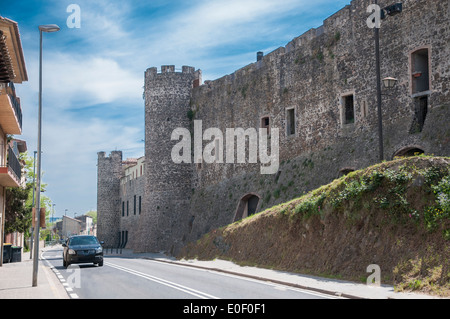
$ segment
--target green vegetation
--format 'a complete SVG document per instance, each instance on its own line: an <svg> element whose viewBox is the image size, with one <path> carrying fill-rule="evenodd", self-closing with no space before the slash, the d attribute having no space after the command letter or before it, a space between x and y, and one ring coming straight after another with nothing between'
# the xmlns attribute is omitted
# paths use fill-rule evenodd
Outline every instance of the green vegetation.
<svg viewBox="0 0 450 319"><path fill-rule="evenodd" d="M187 112L187 116L190 121L194 121L193 120L195 117L196 112L191 109Z"/></svg>
<svg viewBox="0 0 450 319"><path fill-rule="evenodd" d="M25 162L26 182L23 187L6 188L5 217L5 233L19 232L24 233L26 238L30 237L29 229L30 229L32 221L33 193L33 173L34 159L26 153L21 153L18 160ZM50 209L52 206L52 202L50 198L41 193L40 200L40 207L46 208L46 216L50 215ZM48 230L42 230L40 235L42 239L46 238L50 231ZM41 183L41 189L44 193L47 186L45 183ZM25 252L29 247L24 247Z"/></svg>
<svg viewBox="0 0 450 319"><path fill-rule="evenodd" d="M386 165L380 164L365 170L353 172L300 198L290 213L308 218L314 215L322 215L332 210L336 212L345 209L351 203L360 207L360 213L364 209L378 208L386 212L393 222L406 222L410 220L419 225L423 225L428 231L433 231L450 219L450 168L436 167L419 168L415 166L413 162L406 161L396 169L386 168ZM422 207L417 202L433 195L437 198L428 205ZM420 184L424 197L411 196L414 191ZM443 235L448 241L450 238L450 227L443 230Z"/></svg>
<svg viewBox="0 0 450 319"><path fill-rule="evenodd" d="M425 156L421 155L382 163L349 174L293 200L278 205L238 222L214 231L194 244L187 246L183 253L183 258L224 258L238 263L315 275L319 275L358 281L367 278L366 266L374 263L382 266L382 283L393 284L398 291L410 290L445 296L450 296L450 158ZM262 202L267 203L273 198L279 198L288 187L281 185L277 188L266 192ZM304 160L303 167L310 167L315 164L310 160ZM217 249L217 236L220 236L220 247L227 247L226 251Z"/></svg>

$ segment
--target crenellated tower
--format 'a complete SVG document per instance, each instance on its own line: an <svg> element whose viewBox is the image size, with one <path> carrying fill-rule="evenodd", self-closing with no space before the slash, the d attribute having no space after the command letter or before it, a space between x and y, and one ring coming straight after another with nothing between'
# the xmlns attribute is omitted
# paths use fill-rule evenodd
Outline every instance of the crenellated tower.
<svg viewBox="0 0 450 319"><path fill-rule="evenodd" d="M98 152L98 163L97 167L98 171L97 188L97 211L98 217L97 232L97 236L100 240L105 242L105 247L117 247L119 240L120 218L120 179L122 175L122 151L112 151L109 157L105 157L105 152Z"/></svg>
<svg viewBox="0 0 450 319"><path fill-rule="evenodd" d="M195 71L194 67L182 66L182 72L176 72L174 66L162 66L160 74L155 67L148 69L145 74L145 125L146 137L145 141L146 173L144 204L144 211L140 218L139 240L140 246L135 250L142 251L161 251L172 252L183 244L189 224L189 204L192 185L192 164L176 164L172 161L171 154L173 147L178 141L171 141L172 132L178 128L189 128L190 122L188 115L190 108L190 101L193 87L198 85L200 81L200 71Z"/></svg>

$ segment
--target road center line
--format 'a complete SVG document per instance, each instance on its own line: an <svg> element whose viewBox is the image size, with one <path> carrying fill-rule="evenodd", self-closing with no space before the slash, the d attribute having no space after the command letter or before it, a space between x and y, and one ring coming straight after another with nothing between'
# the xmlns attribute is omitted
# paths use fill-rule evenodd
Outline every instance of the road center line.
<svg viewBox="0 0 450 319"><path fill-rule="evenodd" d="M158 283L180 291L184 292L202 299L219 299L219 298L209 294L187 287L170 281L147 274L134 270L121 266L116 265L105 261L105 265L119 270L124 271L129 273Z"/></svg>

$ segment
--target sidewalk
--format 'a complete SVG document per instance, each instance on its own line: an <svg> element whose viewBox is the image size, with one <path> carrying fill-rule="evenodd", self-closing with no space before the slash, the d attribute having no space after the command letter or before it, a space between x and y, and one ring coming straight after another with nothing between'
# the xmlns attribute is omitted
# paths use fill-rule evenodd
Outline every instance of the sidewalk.
<svg viewBox="0 0 450 319"><path fill-rule="evenodd" d="M28 251L28 253L23 253L22 262L4 263L0 270L0 299L68 299L69 297L65 289L55 275L45 263L40 260L38 267L38 280L37 287L32 287L33 262Z"/></svg>

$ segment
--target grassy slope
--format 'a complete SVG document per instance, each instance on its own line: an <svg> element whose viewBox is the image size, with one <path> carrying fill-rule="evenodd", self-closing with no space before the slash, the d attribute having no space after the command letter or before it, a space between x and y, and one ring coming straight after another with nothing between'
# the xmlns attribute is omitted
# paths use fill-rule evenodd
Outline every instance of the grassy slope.
<svg viewBox="0 0 450 319"><path fill-rule="evenodd" d="M350 174L294 200L271 208L259 214L209 233L198 241L185 247L179 258L213 259L218 258L231 260L243 264L364 282L369 275L366 271L367 265L376 264L381 266L382 284L394 284L397 290L413 290L450 297L450 158L430 157L414 157L385 162Z"/></svg>

